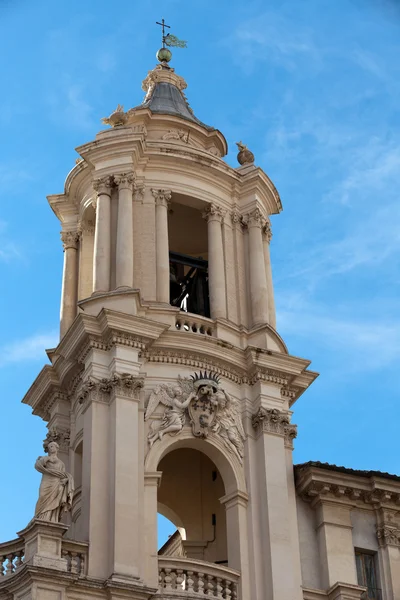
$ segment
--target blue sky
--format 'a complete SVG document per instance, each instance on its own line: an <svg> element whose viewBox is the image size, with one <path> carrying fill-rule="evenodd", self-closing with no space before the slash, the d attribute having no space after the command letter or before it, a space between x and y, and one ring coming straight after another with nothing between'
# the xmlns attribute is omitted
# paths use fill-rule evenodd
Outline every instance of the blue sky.
<svg viewBox="0 0 400 600"><path fill-rule="evenodd" d="M75 147L93 139L102 126L100 120L121 103L128 109L142 101L141 81L154 65L160 37L155 21L165 16L174 33L188 41L188 49L174 51L173 66L188 82L187 96L197 116L225 133L230 149L227 161L236 166L236 141L242 139L256 155L256 163L266 171L280 192L285 211L273 219L272 255L279 330L292 354L308 358L321 376L295 406L294 422L300 426L294 456L295 461L319 460L351 467L400 473L398 444L400 325L400 199L400 4L394 0L229 0L193 2L174 0L160 2L119 1L115 8L107 2L0 0L0 63L2 72L0 170L0 381L2 400L0 451L2 458L0 541L11 539L31 518L40 480L32 465L42 449L45 425L19 402L46 360L44 348L54 346L57 338L62 257L58 223L47 204L46 195L62 192L64 179L76 160Z"/></svg>

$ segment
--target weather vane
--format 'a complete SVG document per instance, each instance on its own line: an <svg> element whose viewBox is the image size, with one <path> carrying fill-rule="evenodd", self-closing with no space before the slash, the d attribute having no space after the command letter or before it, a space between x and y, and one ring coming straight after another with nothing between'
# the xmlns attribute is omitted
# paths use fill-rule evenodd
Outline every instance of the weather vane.
<svg viewBox="0 0 400 600"><path fill-rule="evenodd" d="M172 57L172 53L167 47L187 48L187 42L180 39L171 33L165 34L165 30L170 28L170 26L166 24L164 18L159 22L155 22L162 27L162 47L156 54L157 58L161 63L170 61Z"/></svg>

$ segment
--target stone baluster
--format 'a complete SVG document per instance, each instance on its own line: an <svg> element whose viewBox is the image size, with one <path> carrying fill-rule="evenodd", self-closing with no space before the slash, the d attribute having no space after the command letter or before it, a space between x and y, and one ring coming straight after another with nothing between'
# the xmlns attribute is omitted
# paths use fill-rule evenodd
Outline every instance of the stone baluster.
<svg viewBox="0 0 400 600"><path fill-rule="evenodd" d="M16 553L15 571L16 570L23 564L23 561L24 551L22 550Z"/></svg>
<svg viewBox="0 0 400 600"><path fill-rule="evenodd" d="M185 579L182 569L177 569L177 574L175 582L176 582L176 589L180 590L182 589L182 585Z"/></svg>
<svg viewBox="0 0 400 600"><path fill-rule="evenodd" d="M133 221L133 197L134 173L123 173L114 176L114 181L118 188L118 208L117 229L116 252L116 288L126 288L128 289L133 287Z"/></svg>
<svg viewBox="0 0 400 600"><path fill-rule="evenodd" d="M223 589L222 582L222 578L218 577L216 579L216 597L219 599L223 599L223 594L222 596Z"/></svg>
<svg viewBox="0 0 400 600"><path fill-rule="evenodd" d="M112 182L111 177L104 177L93 182L93 187L97 193L94 247L93 278L93 293L99 293L110 291L111 244L111 188Z"/></svg>
<svg viewBox="0 0 400 600"><path fill-rule="evenodd" d="M268 319L269 323L272 327L276 328L276 316L274 296L273 282L272 277L272 270L270 254L270 242L272 238L272 234L271 227L269 222L267 222L263 230L264 265L265 263L268 298Z"/></svg>
<svg viewBox="0 0 400 600"><path fill-rule="evenodd" d="M168 591L172 591L172 577L171 573L172 569L168 568L165 569L164 584L164 590L168 592Z"/></svg>
<svg viewBox="0 0 400 600"><path fill-rule="evenodd" d="M263 243L262 234L262 230L265 225L265 221L259 209L255 208L247 217L246 221L249 233L249 271L252 320L253 326L260 325L268 323L269 318L268 301L268 295Z"/></svg>
<svg viewBox="0 0 400 600"><path fill-rule="evenodd" d="M13 573L14 569L13 561L14 559L14 554L9 554L6 556L5 571L5 576L10 575Z"/></svg>
<svg viewBox="0 0 400 600"><path fill-rule="evenodd" d="M231 598L232 593L230 587L231 589L231 583L229 580L225 579L224 582L224 597L226 600L230 600Z"/></svg>
<svg viewBox="0 0 400 600"><path fill-rule="evenodd" d="M189 593L191 592L194 592L194 581L193 577L194 575L193 571L187 570L186 588Z"/></svg>
<svg viewBox="0 0 400 600"><path fill-rule="evenodd" d="M75 318L77 312L78 274L78 262L77 253L80 234L76 231L62 231L61 236L64 252L64 262L62 284L62 291L60 317L60 335L62 338L72 324Z"/></svg>
<svg viewBox="0 0 400 600"><path fill-rule="evenodd" d="M197 583L197 592L204 595L204 585L205 587L204 576L205 574L202 572L198 572L197 575L198 576Z"/></svg>
<svg viewBox="0 0 400 600"><path fill-rule="evenodd" d="M214 597L214 585L213 581L214 579L213 575L207 574L206 579L207 577L207 582L205 587L206 591L206 595Z"/></svg>
<svg viewBox="0 0 400 600"><path fill-rule="evenodd" d="M226 318L227 314L226 305L226 285L224 255L222 232L222 222L224 215L224 211L219 207L211 203L202 215L207 220L208 226L208 258L209 292L211 316L213 319L222 318Z"/></svg>
<svg viewBox="0 0 400 600"><path fill-rule="evenodd" d="M169 303L170 299L169 249L168 228L168 208L172 194L170 190L158 189L152 189L151 192L155 199L156 207L155 219L156 225L156 297L158 302Z"/></svg>

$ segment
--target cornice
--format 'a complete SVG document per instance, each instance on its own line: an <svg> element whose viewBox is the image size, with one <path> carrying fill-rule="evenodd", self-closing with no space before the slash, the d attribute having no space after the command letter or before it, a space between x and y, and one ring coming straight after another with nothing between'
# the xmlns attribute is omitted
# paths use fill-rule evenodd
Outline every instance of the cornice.
<svg viewBox="0 0 400 600"><path fill-rule="evenodd" d="M392 508L400 511L400 482L373 477L370 478L317 468L298 465L295 469L296 491L302 499L313 504L320 502L344 503L354 506L364 504L372 508Z"/></svg>

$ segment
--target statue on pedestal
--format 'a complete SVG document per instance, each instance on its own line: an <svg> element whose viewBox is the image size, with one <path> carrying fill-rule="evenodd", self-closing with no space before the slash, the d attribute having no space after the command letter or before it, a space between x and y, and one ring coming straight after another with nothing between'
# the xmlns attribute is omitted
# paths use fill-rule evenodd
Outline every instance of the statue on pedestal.
<svg viewBox="0 0 400 600"><path fill-rule="evenodd" d="M66 472L64 463L58 457L59 445L55 442L50 442L47 447L48 456L38 457L35 464L35 469L43 474L39 490L39 498L36 505L34 518L40 520L59 523L61 519L62 513L71 510L74 488L74 482L71 474Z"/></svg>

